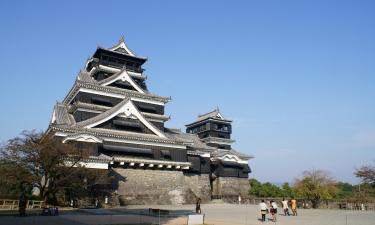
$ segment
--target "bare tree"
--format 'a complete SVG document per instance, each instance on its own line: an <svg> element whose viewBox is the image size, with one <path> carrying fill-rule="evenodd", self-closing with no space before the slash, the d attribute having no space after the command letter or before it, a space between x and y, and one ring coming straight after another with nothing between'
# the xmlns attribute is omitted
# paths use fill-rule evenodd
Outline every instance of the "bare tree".
<svg viewBox="0 0 375 225"><path fill-rule="evenodd" d="M320 170L313 170L309 171L304 171L302 178L296 179L294 187L297 193L302 197L312 202L312 208L318 208L321 201L323 200L332 199L335 195L337 193L336 182L329 174L328 172Z"/></svg>
<svg viewBox="0 0 375 225"><path fill-rule="evenodd" d="M358 177L362 179L363 183L369 184L375 187L375 167L373 166L364 166L359 169L358 168L354 174Z"/></svg>

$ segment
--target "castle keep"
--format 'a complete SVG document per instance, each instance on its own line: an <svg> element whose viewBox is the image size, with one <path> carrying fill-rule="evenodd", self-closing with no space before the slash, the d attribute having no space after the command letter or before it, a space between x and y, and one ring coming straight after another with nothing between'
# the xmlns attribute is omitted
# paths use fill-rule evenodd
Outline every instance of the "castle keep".
<svg viewBox="0 0 375 225"><path fill-rule="evenodd" d="M116 174L117 184L113 188L114 196L123 204L178 204L195 202L198 197L207 202L213 198L230 197L236 198L247 195L249 187L248 178L250 171L248 161L252 157L234 150L231 145L234 141L231 136L232 131L231 120L227 119L217 110L201 115L193 122L186 125L186 133L179 130L165 127L164 123L170 119L164 112L164 106L172 99L153 94L148 91L146 80L142 66L148 59L133 54L122 38L118 44L111 48L98 48L79 73L73 86L63 101L55 105L51 121L47 133L52 134L64 143L77 142L90 153L90 158L83 163L88 168L110 170Z"/></svg>

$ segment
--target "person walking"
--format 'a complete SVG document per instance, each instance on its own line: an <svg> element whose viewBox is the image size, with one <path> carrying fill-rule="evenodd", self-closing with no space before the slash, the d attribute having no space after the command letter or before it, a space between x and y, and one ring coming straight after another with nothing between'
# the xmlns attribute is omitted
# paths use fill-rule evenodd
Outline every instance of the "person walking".
<svg viewBox="0 0 375 225"><path fill-rule="evenodd" d="M297 202L295 198L292 198L291 203L291 205L293 216L297 216Z"/></svg>
<svg viewBox="0 0 375 225"><path fill-rule="evenodd" d="M260 204L259 204L261 216L261 221L264 222L265 222L266 214L268 213L268 209L266 204L263 199Z"/></svg>
<svg viewBox="0 0 375 225"><path fill-rule="evenodd" d="M277 205L275 201L271 200L270 203L270 210L272 217L272 221L275 222L276 222L277 212Z"/></svg>
<svg viewBox="0 0 375 225"><path fill-rule="evenodd" d="M201 200L202 199L198 198L196 204L196 212L197 214L201 214Z"/></svg>
<svg viewBox="0 0 375 225"><path fill-rule="evenodd" d="M284 210L284 215L287 216L287 215L290 216L288 205L288 201L283 198L282 202L283 212Z"/></svg>

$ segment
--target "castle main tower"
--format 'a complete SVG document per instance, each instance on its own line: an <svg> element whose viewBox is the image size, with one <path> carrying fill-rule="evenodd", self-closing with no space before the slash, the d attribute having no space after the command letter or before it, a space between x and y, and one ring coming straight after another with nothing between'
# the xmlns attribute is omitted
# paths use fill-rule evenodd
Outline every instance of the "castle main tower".
<svg viewBox="0 0 375 225"><path fill-rule="evenodd" d="M116 181L112 188L113 195L110 201L122 204L171 204L194 203L198 197L207 202L215 195L238 196L239 192L245 196L249 187L247 180L249 171L248 161L251 157L233 150L231 146L231 121L224 118L218 110L201 116L193 123L189 124L186 133L179 130L165 127L165 122L171 119L163 113L166 105L172 98L150 93L146 84L146 76L142 67L148 58L138 56L127 46L123 38L114 46L109 48L98 47L79 73L72 87L62 102L55 105L47 133L64 143L74 142L89 153L90 157L81 164L89 168L107 170L116 175Z"/></svg>

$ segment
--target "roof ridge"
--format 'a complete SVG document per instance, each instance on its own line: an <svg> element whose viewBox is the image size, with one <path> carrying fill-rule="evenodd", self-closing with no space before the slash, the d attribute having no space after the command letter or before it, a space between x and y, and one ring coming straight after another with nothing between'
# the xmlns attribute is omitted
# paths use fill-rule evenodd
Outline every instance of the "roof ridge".
<svg viewBox="0 0 375 225"><path fill-rule="evenodd" d="M132 133L127 131L122 131L120 132L115 130L111 130L100 128L93 128L89 129L73 127L63 127L54 125L50 125L51 129L69 132L83 131L79 129L82 129L89 134L99 137L103 136L107 137L116 138L125 138L134 140L136 139L149 141L150 140L157 142L163 143L176 144L181 144L181 143L174 139L168 138L163 138L159 137L156 135Z"/></svg>
<svg viewBox="0 0 375 225"><path fill-rule="evenodd" d="M219 109L217 108L212 111L202 114L198 114L198 117L202 117L210 114L216 112L216 113L220 113Z"/></svg>
<svg viewBox="0 0 375 225"><path fill-rule="evenodd" d="M139 97L141 98L146 97L159 99L164 102L167 102L171 100L171 97L159 96L148 92L144 93L143 93L136 91L118 88L119 87L106 86L102 86L96 83L90 83L77 80L76 82L78 87L81 87L81 85L86 85L85 88L89 88L93 89L97 88L98 89L103 89L103 91L111 92L112 91L117 94L118 93L124 95L139 95L133 97Z"/></svg>

